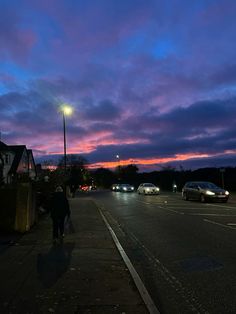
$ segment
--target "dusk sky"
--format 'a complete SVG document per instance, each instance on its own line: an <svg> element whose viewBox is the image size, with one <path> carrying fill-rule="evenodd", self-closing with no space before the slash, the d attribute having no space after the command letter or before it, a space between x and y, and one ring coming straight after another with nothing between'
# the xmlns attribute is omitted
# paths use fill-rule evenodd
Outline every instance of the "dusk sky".
<svg viewBox="0 0 236 314"><path fill-rule="evenodd" d="M106 167L117 166L116 154L120 154L120 165L135 164L144 171L158 170L167 164L186 168L236 166L236 0L50 0L0 0L0 122L1 140L8 145L25 145L32 150L36 161L48 160L58 154L63 154L63 130L62 115L59 110L60 105L64 103L70 104L74 109L73 116L66 117L67 131L67 154L79 154L85 157L93 167Z"/></svg>

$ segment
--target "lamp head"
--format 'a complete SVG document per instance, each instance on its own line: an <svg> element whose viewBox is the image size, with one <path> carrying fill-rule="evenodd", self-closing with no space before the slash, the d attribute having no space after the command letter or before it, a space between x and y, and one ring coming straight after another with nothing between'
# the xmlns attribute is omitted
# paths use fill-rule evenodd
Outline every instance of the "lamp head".
<svg viewBox="0 0 236 314"><path fill-rule="evenodd" d="M61 111L64 115L68 116L72 114L73 112L73 108L70 106L66 104L63 104L61 107Z"/></svg>

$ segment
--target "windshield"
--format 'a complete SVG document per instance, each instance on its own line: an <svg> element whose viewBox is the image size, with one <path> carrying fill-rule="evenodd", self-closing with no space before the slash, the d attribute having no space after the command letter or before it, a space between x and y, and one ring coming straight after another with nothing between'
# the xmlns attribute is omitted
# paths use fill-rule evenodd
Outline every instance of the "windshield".
<svg viewBox="0 0 236 314"><path fill-rule="evenodd" d="M148 183L144 184L144 187L155 187L155 185L151 183Z"/></svg>
<svg viewBox="0 0 236 314"><path fill-rule="evenodd" d="M218 187L214 184L210 182L201 182L203 183L199 183L198 186L203 189L217 189Z"/></svg>

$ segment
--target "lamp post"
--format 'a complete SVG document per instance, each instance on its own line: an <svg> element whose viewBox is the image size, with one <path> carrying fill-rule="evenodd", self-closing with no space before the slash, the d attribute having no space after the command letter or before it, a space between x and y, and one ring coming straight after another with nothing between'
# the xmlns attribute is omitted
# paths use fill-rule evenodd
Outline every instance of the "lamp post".
<svg viewBox="0 0 236 314"><path fill-rule="evenodd" d="M71 115L73 111L72 107L71 107L68 105L65 104L61 106L61 110L63 119L63 127L64 143L64 175L66 175L67 162L66 158L67 160L66 145L66 121L65 116L69 116Z"/></svg>
<svg viewBox="0 0 236 314"><path fill-rule="evenodd" d="M116 156L117 162L118 166L117 164L118 179L119 181L120 179L120 157L118 154Z"/></svg>
<svg viewBox="0 0 236 314"><path fill-rule="evenodd" d="M221 178L222 187L224 190L224 178L225 168L220 168Z"/></svg>

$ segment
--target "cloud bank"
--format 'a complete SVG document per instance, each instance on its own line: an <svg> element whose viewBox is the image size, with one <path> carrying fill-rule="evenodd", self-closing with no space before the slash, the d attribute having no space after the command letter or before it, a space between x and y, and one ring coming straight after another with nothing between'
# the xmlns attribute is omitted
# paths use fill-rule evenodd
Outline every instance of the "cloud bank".
<svg viewBox="0 0 236 314"><path fill-rule="evenodd" d="M63 141L62 118L59 108L64 101L74 107L74 115L66 118L68 153L80 154L86 157L93 166L105 166L114 167L116 163L115 154L119 154L123 164L135 163L141 168L147 165L149 170L154 170L166 163L186 165L186 167L235 165L236 115L236 69L235 54L236 38L235 1L226 0L201 0L196 2L173 0L168 2L151 0L123 1L45 1L31 1L23 0L20 8L16 0L10 1L3 0L1 4L0 51L1 62L0 67L0 128L2 140L8 144L23 144L32 149L37 160L48 159L57 154L63 154Z"/></svg>

